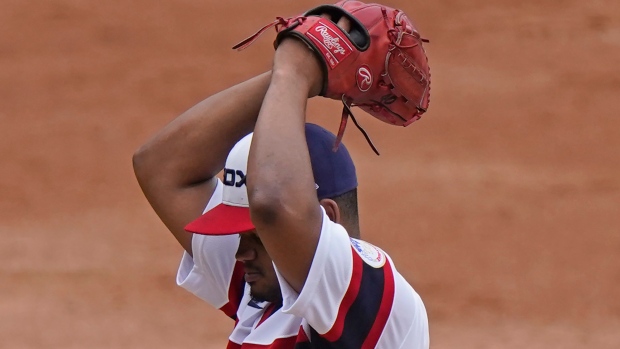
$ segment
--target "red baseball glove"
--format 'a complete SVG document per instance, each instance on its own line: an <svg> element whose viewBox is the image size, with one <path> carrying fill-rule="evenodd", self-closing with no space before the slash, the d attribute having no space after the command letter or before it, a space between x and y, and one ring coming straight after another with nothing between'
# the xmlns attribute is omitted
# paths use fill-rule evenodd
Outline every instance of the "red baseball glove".
<svg viewBox="0 0 620 349"><path fill-rule="evenodd" d="M305 42L323 63L324 85L319 95L342 101L344 105L338 139L342 138L348 115L351 115L354 122L359 127L350 110L350 106L357 106L380 120L393 125L406 126L419 119L429 106L430 74L427 58L421 42L428 42L422 38L415 27L403 11L379 4L345 0L332 5L322 5L310 10L299 16L286 19L279 17L272 23L264 27L252 36L232 48L240 50L248 46L263 32L274 25L278 33L274 44L275 48L285 37L295 37ZM336 23L344 16L351 22L351 29L346 33ZM365 132L360 128L375 151L376 151ZM328 14L331 20L319 15Z"/></svg>

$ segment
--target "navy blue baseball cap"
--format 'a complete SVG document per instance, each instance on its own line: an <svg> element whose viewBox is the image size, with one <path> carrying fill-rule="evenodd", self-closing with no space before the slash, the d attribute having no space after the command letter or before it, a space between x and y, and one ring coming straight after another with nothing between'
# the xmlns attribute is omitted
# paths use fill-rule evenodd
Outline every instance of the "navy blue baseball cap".
<svg viewBox="0 0 620 349"><path fill-rule="evenodd" d="M254 230L254 226L251 221L245 180L238 181L228 177L237 174L246 174L248 156L253 134L249 134L237 143L230 152L225 165L224 175L223 202L216 206L185 227L188 232L207 235L228 235L246 232ZM352 158L343 143L337 149L333 150L336 139L335 135L318 125L307 123L305 130L318 199L333 198L355 189L358 185L355 167Z"/></svg>
<svg viewBox="0 0 620 349"><path fill-rule="evenodd" d="M307 123L305 128L308 147L310 156L314 179L317 186L317 195L318 199L333 198L343 194L357 187L358 185L355 166L346 147L342 144L334 151L334 145L336 141L336 136L322 127L311 123Z"/></svg>

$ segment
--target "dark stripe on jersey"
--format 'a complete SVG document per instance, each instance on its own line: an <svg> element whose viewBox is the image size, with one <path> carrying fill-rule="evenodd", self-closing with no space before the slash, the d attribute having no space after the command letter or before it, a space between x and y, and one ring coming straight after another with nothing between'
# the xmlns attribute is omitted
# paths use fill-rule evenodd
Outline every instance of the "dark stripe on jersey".
<svg viewBox="0 0 620 349"><path fill-rule="evenodd" d="M308 341L304 342L297 342L295 345L294 349L312 349L317 347L312 347L310 342Z"/></svg>
<svg viewBox="0 0 620 349"><path fill-rule="evenodd" d="M311 328L310 349L349 349L374 348L390 315L394 293L394 282L391 267L388 261L382 268L374 268L363 262L357 253L353 252L354 264L354 275L361 262L362 277L357 295L345 315L339 312L336 323L343 321L342 331L339 337L335 339L335 334L332 329L324 336L320 336L315 330Z"/></svg>
<svg viewBox="0 0 620 349"><path fill-rule="evenodd" d="M237 316L236 314L239 308L244 291L245 287L245 283L243 265L241 262L236 262L234 266L233 272L231 278L228 293L228 303L219 309L226 314L226 315L234 320L237 320Z"/></svg>
<svg viewBox="0 0 620 349"><path fill-rule="evenodd" d="M363 272L363 265L364 263L354 251L352 251L352 275L349 282L349 286L345 294L338 310L338 313L335 322L332 327L323 337L330 341L337 341L341 336L344 328L346 315L356 299L361 285Z"/></svg>
<svg viewBox="0 0 620 349"><path fill-rule="evenodd" d="M395 287L394 277L391 265L387 259L383 268L385 275L385 279L384 290L379 311L378 312L376 319L361 349L370 349L375 348L389 318L393 304L394 299Z"/></svg>

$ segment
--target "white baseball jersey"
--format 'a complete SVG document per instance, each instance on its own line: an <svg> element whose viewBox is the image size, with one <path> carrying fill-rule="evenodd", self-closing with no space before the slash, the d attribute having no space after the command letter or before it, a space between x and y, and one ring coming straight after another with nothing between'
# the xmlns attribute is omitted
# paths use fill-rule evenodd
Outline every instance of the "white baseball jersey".
<svg viewBox="0 0 620 349"><path fill-rule="evenodd" d="M224 312L236 322L235 327L230 336L227 349L292 349L347 348L415 349L429 347L429 336L427 314L421 298L396 270L389 256L382 250L369 243L349 237L343 227L331 221L323 210L323 222L320 238L307 280L301 293L294 291L276 270L283 296L283 304L279 309L269 302L255 303L250 296L250 287L244 282L243 265L234 258L239 242L238 235L218 236L194 235L192 242L193 258L185 252L177 274L177 284ZM205 211L221 203L222 184L218 182L217 187Z"/></svg>

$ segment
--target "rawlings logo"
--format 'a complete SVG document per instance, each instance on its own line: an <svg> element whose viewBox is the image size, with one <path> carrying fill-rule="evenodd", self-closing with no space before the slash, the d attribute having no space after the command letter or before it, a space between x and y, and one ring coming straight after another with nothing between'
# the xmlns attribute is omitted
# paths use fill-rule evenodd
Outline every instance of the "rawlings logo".
<svg viewBox="0 0 620 349"><path fill-rule="evenodd" d="M329 32L331 29L324 25L319 25L315 27L315 31L320 33L323 39L323 44L334 53L338 53L342 55L346 53L345 49L340 45L340 39L332 36Z"/></svg>
<svg viewBox="0 0 620 349"><path fill-rule="evenodd" d="M345 39L337 33L335 29L328 24L319 21L312 26L305 34L315 45L324 57L330 68L333 69L353 52L353 49Z"/></svg>
<svg viewBox="0 0 620 349"><path fill-rule="evenodd" d="M373 80L372 78L372 74L369 67L365 65L362 66L357 69L357 85L360 91L365 92L369 90L372 85Z"/></svg>

